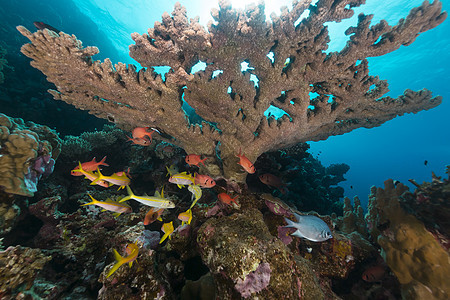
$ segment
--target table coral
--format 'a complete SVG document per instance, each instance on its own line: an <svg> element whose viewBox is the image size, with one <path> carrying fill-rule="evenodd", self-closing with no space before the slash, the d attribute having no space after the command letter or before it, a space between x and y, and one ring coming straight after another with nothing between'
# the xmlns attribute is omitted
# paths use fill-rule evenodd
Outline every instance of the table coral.
<svg viewBox="0 0 450 300"><path fill-rule="evenodd" d="M366 218L371 224L370 234L374 237L382 248L382 255L388 265L397 277L402 287L402 294L405 299L448 299L450 295L450 287L448 283L448 274L450 274L450 255L426 228L423 223L414 216L402 209L400 199L407 197L410 193L407 187L400 183L394 185L393 180L386 180L384 189L372 187L371 191L368 214Z"/></svg>
<svg viewBox="0 0 450 300"><path fill-rule="evenodd" d="M49 175L53 170L53 165L61 150L61 140L55 132L46 126L36 124L32 122L25 122L21 119L15 118L10 118L3 114L0 114L0 185L6 193L16 194L26 196L33 196L37 189L37 181L44 175Z"/></svg>
<svg viewBox="0 0 450 300"><path fill-rule="evenodd" d="M157 127L163 134L162 138L193 153L207 157L206 168L210 175L243 181L246 175L235 162L240 148L253 163L260 154L292 145L302 141L317 141L361 127L372 128L405 113L414 113L437 106L441 101L441 97L432 97L429 90L413 91L407 90L399 98L383 97L388 91L387 82L369 74L367 57L380 56L412 43L420 33L435 27L444 21L446 13L441 12L441 1L425 2L393 27L383 20L370 27L373 15L359 14L357 26L347 29L346 34L350 37L343 51L326 54L330 39L325 22L339 22L352 16L354 8L363 4L365 0L320 0L313 6L310 1L294 1L291 10L284 6L280 16L271 15L272 22L266 22L264 4L249 6L245 11L232 9L229 2L220 0L218 10L211 11L214 21L209 23L207 30L198 23L198 18L188 19L186 9L177 3L172 14L164 13L161 22L156 22L146 35L131 34L135 44L130 46L130 55L144 67L138 71L135 66L119 63L114 66L108 58L102 63L91 58L100 51L95 47L83 47L77 38L62 32L58 34L45 29L32 33L22 26L16 28L32 42L23 46L21 52L32 59L31 65L43 72L59 89L48 91L57 99L72 104L97 116L127 127L150 126ZM190 124L182 107L184 99L200 118L202 124ZM264 117L264 113L272 105L286 112L280 119ZM151 66L168 65L172 69L163 77L153 72ZM206 62L206 70L191 74L191 68L200 60ZM307 8L311 13L297 25L296 22ZM310 92L317 93L318 97L310 100ZM243 71L241 63L246 63L249 67Z"/></svg>

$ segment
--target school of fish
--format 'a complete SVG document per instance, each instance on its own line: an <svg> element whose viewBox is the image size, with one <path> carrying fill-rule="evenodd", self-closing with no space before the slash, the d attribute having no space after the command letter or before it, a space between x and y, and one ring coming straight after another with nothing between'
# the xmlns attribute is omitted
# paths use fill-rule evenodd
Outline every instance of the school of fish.
<svg viewBox="0 0 450 300"><path fill-rule="evenodd" d="M165 210L175 208L175 203L164 196L164 186L160 192L156 191L153 196L135 194L130 187L131 177L129 171L121 171L105 176L101 171L102 166L108 167L106 156L101 160L97 162L95 157L90 161L82 163L78 161L78 166L71 170L71 176L82 176L91 181L90 185L98 185L105 188L116 186L120 189L126 189L128 194L117 201L107 199L101 202L88 193L88 195L92 201L81 205L83 206L96 205L104 211L110 211L117 217L124 213L131 213L132 209L125 201L134 200L151 208L146 214L143 221L145 226L157 221L163 222L161 229L163 233L159 243L163 243L167 238L171 239L171 235L175 231L191 224L193 216L192 209L202 196L202 189L215 187L216 183L214 179L204 174L181 172L174 165L166 166L169 183L176 184L180 189L186 187L192 195L190 208L177 216L181 223L175 230L173 220L165 223L162 217ZM306 215L295 214L296 222L286 218L286 227L297 229L292 235L312 241L319 242L332 238L331 231L325 222L318 217ZM136 243L129 243L125 250L127 256L123 257L114 248L113 251L116 262L108 272L107 277L111 275L124 264L128 263L131 268L133 261L137 259L139 252L139 248ZM155 132L160 133L156 129L148 127L137 127L132 132L132 137L128 137L128 141L140 146L149 146L152 142L152 136ZM288 192L285 184L275 175L267 173L258 176L261 182L271 187L277 188L283 195ZM244 171L250 174L254 174L256 169L252 162L242 153L242 149L239 149L239 153L235 156L239 158L238 163ZM217 195L218 201L224 205L239 207L237 200L239 195L232 196L223 192ZM207 159L195 154L188 154L185 158L185 162L190 166L204 165Z"/></svg>

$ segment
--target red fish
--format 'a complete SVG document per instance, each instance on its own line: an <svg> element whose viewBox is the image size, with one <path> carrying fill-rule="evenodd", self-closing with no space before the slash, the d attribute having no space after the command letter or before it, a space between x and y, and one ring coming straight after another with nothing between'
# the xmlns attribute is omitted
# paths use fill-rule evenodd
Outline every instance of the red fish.
<svg viewBox="0 0 450 300"><path fill-rule="evenodd" d="M367 282L378 282L382 280L384 278L386 271L384 267L380 265L376 265L378 266L369 267L371 268L366 269L362 275L362 279Z"/></svg>
<svg viewBox="0 0 450 300"><path fill-rule="evenodd" d="M98 166L109 166L109 165L105 163L106 157L106 155L101 161L97 162L96 163L95 156L91 161L83 163L81 165L84 171L91 172L96 171ZM80 172L73 172L76 170L80 170L79 166L77 166L71 171L71 175L76 176L81 176L84 175Z"/></svg>
<svg viewBox="0 0 450 300"><path fill-rule="evenodd" d="M191 166L196 165L194 166L198 166L199 163L203 163L201 164L205 165L204 162L207 158L201 159L201 156L199 155L193 154L189 154L191 155L187 155L185 159L185 162Z"/></svg>
<svg viewBox="0 0 450 300"><path fill-rule="evenodd" d="M149 146L151 143L151 141L146 138L132 138L128 137L128 141L130 141L135 144L138 145L145 146Z"/></svg>
<svg viewBox="0 0 450 300"><path fill-rule="evenodd" d="M151 132L146 131L151 128L149 127L136 127L132 132L133 139L139 138L142 139L149 137L147 138L150 140L150 144L152 141L152 135L155 131L156 130L152 130Z"/></svg>
<svg viewBox="0 0 450 300"><path fill-rule="evenodd" d="M149 210L145 216L144 221L144 225L148 225L152 223L156 220L162 221L161 216L164 210L163 208L158 209L154 207L153 208Z"/></svg>
<svg viewBox="0 0 450 300"><path fill-rule="evenodd" d="M59 33L60 31L52 26L47 24L43 22L40 22L37 21L33 22L34 25L37 29L42 30L46 29L56 32L54 33Z"/></svg>
<svg viewBox="0 0 450 300"><path fill-rule="evenodd" d="M269 186L271 186L277 188L282 194L286 194L287 192L286 184L283 183L280 178L274 175L269 173L265 173L265 174L259 176L260 181L265 184Z"/></svg>
<svg viewBox="0 0 450 300"><path fill-rule="evenodd" d="M224 193L220 193L218 196L218 198L221 202L226 204L231 205L231 202L234 202L237 206L238 204L235 200L238 196L234 197L236 198L231 198L228 194Z"/></svg>
<svg viewBox="0 0 450 300"><path fill-rule="evenodd" d="M240 158L240 161L237 163L242 166L245 171L250 174L256 173L255 172L256 170L254 166L248 158L244 155L242 154L241 156L241 148L238 155L235 155Z"/></svg>
<svg viewBox="0 0 450 300"><path fill-rule="evenodd" d="M195 184L198 185L203 188L211 188L215 186L216 184L216 183L211 177L207 175L203 175L199 174L196 173L195 178Z"/></svg>

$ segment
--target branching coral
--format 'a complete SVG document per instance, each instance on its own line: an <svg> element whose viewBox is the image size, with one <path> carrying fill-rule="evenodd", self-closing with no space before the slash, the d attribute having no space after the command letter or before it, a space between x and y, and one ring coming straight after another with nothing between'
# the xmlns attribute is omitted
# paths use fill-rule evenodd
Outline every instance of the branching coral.
<svg viewBox="0 0 450 300"><path fill-rule="evenodd" d="M100 51L95 47L84 47L75 36L43 30L33 33L19 25L18 30L32 42L22 47L22 52L33 60L31 64L42 71L59 90L50 90L54 97L89 111L95 115L125 126L155 126L171 138L171 142L191 153L201 154L208 158L206 167L211 175L242 181L245 175L241 173L235 155L241 148L252 162L265 151L280 149L304 141L325 139L332 135L342 134L360 127L372 128L405 113L414 113L437 106L441 101L440 97L432 97L429 90L414 91L408 90L398 98L382 97L388 90L387 82L369 74L367 57L380 56L412 43L419 34L440 24L446 17L446 13L441 13L441 2L435 1L431 4L426 1L392 28L384 20L370 27L372 15L359 15L358 26L349 28L345 33L351 37L343 51L326 54L329 38L325 22L338 22L353 15L353 8L363 4L365 0L319 0L316 5L310 6L311 1L294 1L292 9L283 8L280 16L271 15L272 22L266 22L263 3L243 11L232 9L228 1L219 1L220 10L212 10L214 21L209 24L208 31L198 23L198 18L188 20L185 8L177 3L171 17L167 12L145 35L132 34L135 44L130 47L130 55L144 67L167 65L172 69L163 79L148 69L137 70L135 66L120 63L114 66L108 59L101 63L90 58ZM183 98L204 121L200 124L189 124L182 107ZM281 119L265 118L264 113L271 104L287 112ZM207 62L206 70L190 75L191 67L199 60ZM311 14L296 26L296 21L308 7ZM247 62L250 68L241 72L242 62ZM318 98L310 99L309 92L319 93ZM257 84L251 81L251 74L258 78Z"/></svg>

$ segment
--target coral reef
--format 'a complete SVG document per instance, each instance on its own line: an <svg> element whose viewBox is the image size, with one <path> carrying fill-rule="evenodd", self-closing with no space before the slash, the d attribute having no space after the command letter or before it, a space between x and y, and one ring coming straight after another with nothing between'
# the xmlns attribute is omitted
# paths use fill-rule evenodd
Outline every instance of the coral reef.
<svg viewBox="0 0 450 300"><path fill-rule="evenodd" d="M447 13L441 13L440 1L425 2L392 28L383 20L370 27L372 16L360 14L357 27L350 27L345 33L351 37L343 51L326 54L329 38L325 22L338 22L353 15L353 8L363 4L365 0L320 0L312 7L309 1L295 1L290 12L285 6L280 17L272 15L272 22L265 22L264 4L252 6L243 11L234 10L228 1L219 1L220 9L211 11L214 21L209 24L207 32L198 22L198 18L188 20L185 8L177 3L171 17L167 12L145 35L132 34L135 44L130 47L130 55L144 67L167 65L171 67L164 80L149 69L136 72L136 66L120 64L113 66L108 58L102 63L91 58L100 51L95 47L84 47L75 36L43 30L32 33L22 26L16 28L32 42L23 46L21 52L32 59L32 66L42 71L59 90L50 90L55 99L62 100L97 116L128 127L153 126L165 134L164 139L184 149L188 153L194 153L208 157L206 167L210 175L243 181L246 174L241 172L235 157L240 148L252 162L264 152L278 149L304 141L325 139L331 135L343 134L359 127L372 128L400 115L434 107L442 101L440 97L432 97L429 90L414 91L408 90L398 98L382 97L388 90L387 82L369 74L367 57L380 56L412 43L420 33L435 27L445 20ZM202 119L202 124L190 124L182 108L183 98ZM264 113L271 104L287 112L281 119L265 118ZM206 70L190 75L191 67L200 60L207 62ZM296 21L308 7L310 15L295 26ZM318 98L310 99L309 92L319 93ZM241 71L243 61L250 65L247 70ZM258 83L251 81L251 75L256 75Z"/></svg>
<svg viewBox="0 0 450 300"><path fill-rule="evenodd" d="M0 236L3 236L11 231L13 227L17 224L18 220L18 216L20 215L20 208L15 204L13 204L9 201L0 201Z"/></svg>
<svg viewBox="0 0 450 300"><path fill-rule="evenodd" d="M372 236L382 248L382 255L387 264L397 277L401 285L402 297L406 299L448 299L450 295L450 287L448 283L448 275L450 271L450 254L433 233L427 230L426 226L417 218L403 209L401 203L410 199L417 201L407 187L401 183L394 184L393 180L386 180L384 189L372 187L369 199L369 210L366 218L369 224L369 231ZM449 199L441 203L448 212ZM439 196L435 201L441 202Z"/></svg>
<svg viewBox="0 0 450 300"><path fill-rule="evenodd" d="M349 166L345 164L333 164L328 167L324 167L319 160L307 152L309 145L305 143L300 143L282 150L262 154L255 163L258 174L270 173L278 177L285 185L285 194L278 190L273 190L272 193L290 205L301 211L315 211L323 215L335 213L338 215L342 215L342 199L344 195L344 189L337 184L345 180L344 175L349 170ZM251 190L269 192L270 188L266 186L256 176L250 175L247 178L247 184L251 186Z"/></svg>
<svg viewBox="0 0 450 300"><path fill-rule="evenodd" d="M216 218L210 218L199 228L197 240L202 258L214 277L218 293L222 298L233 299L246 298L250 296L262 299L275 299L281 297L293 299L301 298L305 299L324 298L324 294L315 275L306 261L296 260L285 245L270 234L260 212L255 209L249 209L241 213L236 213L228 217Z"/></svg>
<svg viewBox="0 0 450 300"><path fill-rule="evenodd" d="M345 233L349 234L353 232L357 232L363 236L363 237L368 238L368 233L364 216L364 211L359 199L356 195L353 200L354 204L352 207L350 198L346 197L344 198L343 217L339 219L340 226L340 230Z"/></svg>
<svg viewBox="0 0 450 300"><path fill-rule="evenodd" d="M428 231L432 232L433 234L445 249L450 250L450 244L450 180L437 177L433 172L432 177L432 182L425 182L419 186L414 180L409 180L417 186L417 189L412 193L408 193L404 194L400 201L402 208L423 222ZM448 169L447 170L447 174L449 174Z"/></svg>
<svg viewBox="0 0 450 300"><path fill-rule="evenodd" d="M9 247L5 250L0 252L0 298L5 299L13 299L11 296L11 292L18 289L27 290L31 288L38 273L51 258L52 257L46 255L39 249L34 249L18 246L13 247Z"/></svg>
<svg viewBox="0 0 450 300"><path fill-rule="evenodd" d="M47 176L52 173L54 164L61 150L61 140L55 132L46 126L36 124L32 122L25 122L21 119L15 118L10 118L3 114L0 114L0 147L1 151L0 160L0 185L6 193L28 196L32 196L37 190L37 183L42 176Z"/></svg>

